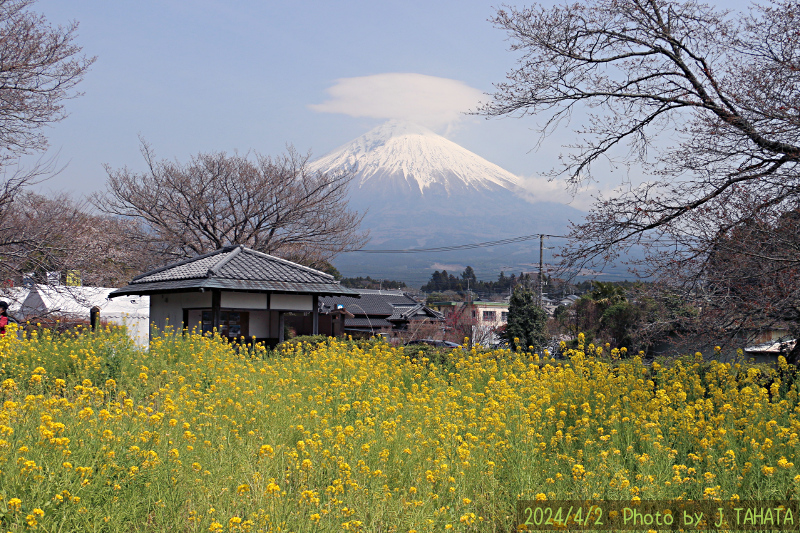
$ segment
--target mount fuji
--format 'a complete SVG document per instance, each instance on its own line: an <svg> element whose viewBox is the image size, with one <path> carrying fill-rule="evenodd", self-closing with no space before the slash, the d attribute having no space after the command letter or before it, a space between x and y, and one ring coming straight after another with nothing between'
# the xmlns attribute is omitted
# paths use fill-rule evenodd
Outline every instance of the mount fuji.
<svg viewBox="0 0 800 533"><path fill-rule="evenodd" d="M427 195L442 195L479 194L495 192L504 189L522 193L521 181L518 177L449 140L419 125L393 120L382 125L312 163L313 170L324 170L354 168L358 171L353 184L360 190L380 191L394 197L398 194L412 198L418 198Z"/></svg>
<svg viewBox="0 0 800 533"><path fill-rule="evenodd" d="M350 206L366 214L361 227L370 231L369 249L429 248L496 240L538 233L564 235L570 219L578 221L585 213L566 205L553 202L528 202L520 178L449 140L419 125L391 120L309 164L310 171L348 170L354 173L350 188ZM345 276L369 275L374 278L403 280L413 286L424 284L434 269L460 270L471 264L481 279L495 279L501 270L508 272L530 271L534 262L538 270L538 243L531 242L443 253L391 254L345 253L333 262Z"/></svg>

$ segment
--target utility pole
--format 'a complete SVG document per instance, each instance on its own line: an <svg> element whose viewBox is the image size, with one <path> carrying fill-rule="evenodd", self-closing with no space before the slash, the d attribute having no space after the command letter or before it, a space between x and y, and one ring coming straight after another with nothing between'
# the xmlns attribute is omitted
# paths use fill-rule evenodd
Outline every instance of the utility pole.
<svg viewBox="0 0 800 533"><path fill-rule="evenodd" d="M542 306L543 298L543 242L544 234L540 234L540 247L539 270L539 281L538 302L539 306Z"/></svg>
<svg viewBox="0 0 800 533"><path fill-rule="evenodd" d="M469 330L469 347L471 348L473 345L473 331L475 322L472 318L472 313L474 313L474 309L472 308L471 301L470 280L471 279L467 278L467 286L468 284L466 299L467 297L467 307Z"/></svg>

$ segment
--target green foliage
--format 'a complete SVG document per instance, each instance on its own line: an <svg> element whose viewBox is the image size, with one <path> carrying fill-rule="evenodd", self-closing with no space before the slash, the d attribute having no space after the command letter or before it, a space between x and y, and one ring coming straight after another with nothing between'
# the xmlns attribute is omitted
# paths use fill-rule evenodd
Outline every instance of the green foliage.
<svg viewBox="0 0 800 533"><path fill-rule="evenodd" d="M590 291L589 296L592 300L599 304L604 308L626 301L626 292L625 288L612 282L606 282L594 281L592 290Z"/></svg>
<svg viewBox="0 0 800 533"><path fill-rule="evenodd" d="M462 273L461 278L466 281L470 281L473 284L477 282L477 278L475 272L471 266L467 266L465 270Z"/></svg>
<svg viewBox="0 0 800 533"><path fill-rule="evenodd" d="M636 353L641 350L648 351L657 343L681 331L686 322L697 316L697 310L691 304L669 289L653 284L622 282L600 282L594 281L591 291L587 292L568 309L557 309L554 315L562 331L575 335L579 330L600 344L610 343L612 347L627 347L630 353Z"/></svg>
<svg viewBox="0 0 800 533"><path fill-rule="evenodd" d="M338 270L338 269L329 262L325 261L321 265L317 267L317 270L324 272L333 276L336 281L344 279L342 275Z"/></svg>
<svg viewBox="0 0 800 533"><path fill-rule="evenodd" d="M517 287L512 294L509 304L508 318L506 327L501 336L507 342L515 349L520 346L524 351L531 345L536 350L542 350L547 340L546 328L547 322L547 313L535 302L533 294L528 288ZM518 343L514 341L518 338Z"/></svg>
<svg viewBox="0 0 800 533"><path fill-rule="evenodd" d="M341 284L345 287L351 288L372 289L402 289L408 287L405 283L401 281L374 279L369 276L364 277L358 276L360 277L341 278Z"/></svg>
<svg viewBox="0 0 800 533"><path fill-rule="evenodd" d="M454 291L461 294L468 290L480 294L499 294L506 293L518 284L530 282L534 279L530 274L522 273L518 276L514 274L507 276L502 271L496 282L488 281L479 281L472 267L468 265L458 278L444 270L440 273L437 269L432 275L429 282L421 287L423 291L431 293L435 292Z"/></svg>
<svg viewBox="0 0 800 533"><path fill-rule="evenodd" d="M561 321L568 320L570 315L570 306L566 305L560 305L553 311L553 318L557 320L557 321Z"/></svg>
<svg viewBox="0 0 800 533"><path fill-rule="evenodd" d="M426 299L427 303L442 302L457 302L464 301L464 297L462 293L458 293L453 291L448 291L444 292L433 292L429 293Z"/></svg>
<svg viewBox="0 0 800 533"><path fill-rule="evenodd" d="M642 306L623 301L613 304L604 311L600 319L600 325L605 332L610 335L615 346L635 346L636 343L634 339L635 331L641 324L643 312Z"/></svg>

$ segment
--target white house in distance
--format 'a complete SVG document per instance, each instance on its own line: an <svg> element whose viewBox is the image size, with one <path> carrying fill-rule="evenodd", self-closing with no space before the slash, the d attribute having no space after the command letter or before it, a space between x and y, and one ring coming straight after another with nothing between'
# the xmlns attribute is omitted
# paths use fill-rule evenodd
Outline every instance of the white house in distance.
<svg viewBox="0 0 800 533"><path fill-rule="evenodd" d="M505 302L474 301L470 302L429 302L427 305L431 308L441 313L448 319L453 315L458 316L460 320L470 319L477 325L491 327L498 327L506 324L507 322L509 304Z"/></svg>
<svg viewBox="0 0 800 533"><path fill-rule="evenodd" d="M448 324L459 323L472 325L472 341L488 346L493 345L500 341L496 333L496 329L507 324L509 304L505 302L494 302L482 301L460 302L447 301L449 302L429 302L428 306L443 315Z"/></svg>
<svg viewBox="0 0 800 533"><path fill-rule="evenodd" d="M109 297L114 298L135 295L150 296L150 324L162 330L170 325L178 330L195 328L205 333L216 329L221 335L232 339L241 338L274 344L284 339L284 314L289 313L302 313L312 316L309 331L298 331L297 334L316 334L319 330L319 296L359 296L357 292L343 287L329 274L238 245L227 247L151 271L136 277L125 287L113 291Z"/></svg>

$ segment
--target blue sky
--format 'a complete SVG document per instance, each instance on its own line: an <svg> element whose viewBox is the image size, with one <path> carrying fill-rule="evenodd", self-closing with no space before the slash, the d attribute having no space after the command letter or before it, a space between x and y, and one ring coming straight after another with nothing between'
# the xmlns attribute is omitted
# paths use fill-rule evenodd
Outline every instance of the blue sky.
<svg viewBox="0 0 800 533"><path fill-rule="evenodd" d="M486 20L495 12L490 1L313 1L197 0L81 1L40 0L32 6L54 25L76 20L80 23L78 43L98 59L79 88L86 94L66 104L70 117L45 132L64 171L41 186L46 190L71 191L80 194L102 189L107 177L102 165L143 169L138 136L147 139L159 157L184 161L201 151L281 153L289 142L299 150L320 156L395 115L414 114L382 92L389 88L414 92L452 90L439 115L425 108L438 132L517 175L533 176L554 166L560 145L570 141L566 134L549 139L536 153L530 151L537 139L529 119L491 119L453 116L453 107L487 92L515 65L503 33Z"/></svg>

